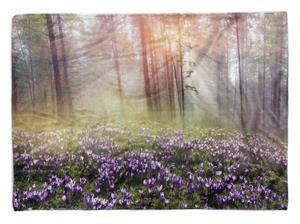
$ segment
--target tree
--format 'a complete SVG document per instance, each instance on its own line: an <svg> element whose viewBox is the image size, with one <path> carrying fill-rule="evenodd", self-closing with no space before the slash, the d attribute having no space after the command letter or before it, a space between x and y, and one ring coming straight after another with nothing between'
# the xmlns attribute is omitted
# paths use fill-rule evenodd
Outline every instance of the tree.
<svg viewBox="0 0 300 224"><path fill-rule="evenodd" d="M16 72L17 68L18 57L14 52L12 55L12 109L13 113L18 113L18 91L17 70Z"/></svg>
<svg viewBox="0 0 300 224"><path fill-rule="evenodd" d="M243 83L242 72L241 55L240 36L240 25L239 25L241 18L241 16L237 14L234 15L236 25L236 29L237 47L238 67L239 81L240 102L240 118L241 128L245 133L246 129L244 115L245 115L244 104L244 94Z"/></svg>
<svg viewBox="0 0 300 224"><path fill-rule="evenodd" d="M69 82L69 77L67 60L65 46L64 38L64 34L62 24L62 20L60 15L57 15L57 23L59 30L59 36L61 48L61 56L63 67L64 86L65 90L64 92L66 96L67 97L65 97L68 108L69 115L73 116L73 110L72 97L71 90Z"/></svg>
<svg viewBox="0 0 300 224"><path fill-rule="evenodd" d="M140 43L142 51L142 62L143 68L144 82L144 86L145 94L148 110L150 112L154 111L153 110L152 106L151 91L150 81L149 74L148 62L147 55L147 42L145 28L145 23L144 18L143 16L139 16L138 18L137 16L139 30L140 36Z"/></svg>
<svg viewBox="0 0 300 224"><path fill-rule="evenodd" d="M63 103L63 99L61 83L61 79L59 69L58 58L57 54L56 39L53 28L53 25L52 16L48 14L46 16L48 35L50 45L50 49L52 61L53 71L55 86L56 93L57 113L59 117L64 117L64 112L63 108L64 104Z"/></svg>
<svg viewBox="0 0 300 224"><path fill-rule="evenodd" d="M13 50L12 61L12 105L14 113L36 116L50 116L55 115L59 118L69 118L71 114L79 118L84 115L107 117L110 112L119 111L121 104L122 115L140 115L146 112L159 121L164 115L173 120L182 118L183 124L187 121L202 120L223 126L227 125L229 120L231 126L238 126L248 132L253 131L269 132L276 136L286 132L288 111L288 72L287 23L285 13L267 13L233 14L179 15L157 15L141 16L123 15L119 16L105 15L90 16L72 15L22 15L14 17L12 37Z"/></svg>
<svg viewBox="0 0 300 224"><path fill-rule="evenodd" d="M156 112L160 112L161 108L160 97L160 87L158 75L157 63L157 56L155 46L155 41L156 41L154 32L155 30L153 26L153 20L152 20L149 26L149 32L148 32L150 37L149 46L150 55L151 73L151 77L152 83L151 88L152 86L151 94L153 97L154 109L155 107Z"/></svg>
<svg viewBox="0 0 300 224"><path fill-rule="evenodd" d="M117 42L116 33L116 25L114 21L114 17L110 17L112 29L111 34L111 42L113 57L115 68L117 74L117 78L118 94L122 103L123 100L122 86L121 79L121 73L119 59L119 54Z"/></svg>
<svg viewBox="0 0 300 224"><path fill-rule="evenodd" d="M182 39L181 22L180 16L177 16L178 35L178 42L179 60L179 71L180 83L179 92L181 104L181 114L184 119L185 104L185 100L184 85L183 68L183 60Z"/></svg>

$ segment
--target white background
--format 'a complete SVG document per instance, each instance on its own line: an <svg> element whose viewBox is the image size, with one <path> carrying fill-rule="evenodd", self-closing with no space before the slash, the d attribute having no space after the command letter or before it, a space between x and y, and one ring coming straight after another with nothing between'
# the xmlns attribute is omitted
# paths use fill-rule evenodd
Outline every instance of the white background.
<svg viewBox="0 0 300 224"><path fill-rule="evenodd" d="M180 0L109 0L105 1L95 0L3 0L1 5L0 22L0 100L0 201L0 223L73 223L84 223L88 224L95 223L152 223L232 223L252 223L300 223L299 193L300 189L300 179L299 170L300 150L298 140L300 136L298 128L299 123L300 85L299 71L300 61L299 53L300 7L296 7L298 0ZM205 12L256 12L259 11L288 11L289 35L289 136L288 180L289 184L289 206L288 211L212 211L202 210L144 211L46 211L20 212L14 212L12 208L12 158L11 135L11 74L10 61L11 39L11 20L14 14L29 13L104 13L177 13L192 12L196 13Z"/></svg>

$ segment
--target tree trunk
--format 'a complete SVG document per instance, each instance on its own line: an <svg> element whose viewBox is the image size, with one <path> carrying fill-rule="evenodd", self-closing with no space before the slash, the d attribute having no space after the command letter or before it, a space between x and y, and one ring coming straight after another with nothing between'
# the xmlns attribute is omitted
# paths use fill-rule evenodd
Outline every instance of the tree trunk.
<svg viewBox="0 0 300 224"><path fill-rule="evenodd" d="M230 79L229 62L229 55L228 38L228 33L226 30L226 118L229 115L230 111L230 105L229 88Z"/></svg>
<svg viewBox="0 0 300 224"><path fill-rule="evenodd" d="M33 65L31 53L30 46L29 48L29 56L30 72L30 78L31 88L32 104L32 112L34 113L36 112L35 108L36 110L36 104L35 87L35 83L34 74Z"/></svg>
<svg viewBox="0 0 300 224"><path fill-rule="evenodd" d="M282 26L284 26L280 23L281 24L277 24L276 30L277 36L277 43L277 47L279 47L279 52L276 52L275 69L273 85L273 102L273 110L275 114L276 118L276 122L279 130L281 127L281 89L282 71L282 67L283 45L283 31ZM283 21L283 17L281 15L280 17L280 21Z"/></svg>
<svg viewBox="0 0 300 224"><path fill-rule="evenodd" d="M16 70L16 66L18 59L18 58L14 53L12 56L12 110L13 114L14 114L18 113L18 92L17 79Z"/></svg>
<svg viewBox="0 0 300 224"><path fill-rule="evenodd" d="M246 133L244 115L244 94L243 85L242 72L241 57L240 38L239 24L240 16L236 14L235 13L236 29L237 47L238 64L239 82L240 100L240 116L241 128L244 133Z"/></svg>
<svg viewBox="0 0 300 224"><path fill-rule="evenodd" d="M113 27L111 35L111 39L112 49L113 57L115 68L117 74L117 78L118 94L120 98L121 102L121 106L122 105L123 99L122 87L121 76L120 66L119 59L119 55L117 42L115 30L116 28L112 17L111 19L111 24Z"/></svg>
<svg viewBox="0 0 300 224"><path fill-rule="evenodd" d="M147 42L145 32L145 24L143 16L139 16L138 19L138 23L140 35L140 41L142 52L142 62L143 66L144 82L144 87L146 100L147 104L148 112L152 112L153 111L152 104L151 93L151 89L149 75L148 63L147 54Z"/></svg>
<svg viewBox="0 0 300 224"><path fill-rule="evenodd" d="M154 94L154 106L157 112L160 111L160 95L158 79L157 75L156 60L156 56L154 50L153 45L154 44L150 43L150 52L151 70L151 77L153 82L152 83L153 89L152 94ZM152 38L151 43L153 40Z"/></svg>
<svg viewBox="0 0 300 224"><path fill-rule="evenodd" d="M172 117L175 116L175 107L174 90L174 77L173 79L174 73L173 60L173 56L171 54L171 44L169 38L168 40L168 47L169 63L167 65L169 68L168 80L169 84L169 93L170 105L170 109Z"/></svg>
<svg viewBox="0 0 300 224"><path fill-rule="evenodd" d="M64 117L63 102L63 97L62 93L61 80L60 76L58 60L57 53L57 49L55 39L56 41L55 35L53 29L53 24L51 15L47 14L46 17L48 33L49 43L50 41L50 47L52 62L54 78L56 94L57 113L59 117Z"/></svg>
<svg viewBox="0 0 300 224"><path fill-rule="evenodd" d="M222 101L221 97L223 88L222 87L221 79L222 73L222 68L223 66L221 62L222 58L222 57L219 56L218 59L217 74L216 73L217 79L217 89L216 93L218 112L218 122L220 123L222 120Z"/></svg>
<svg viewBox="0 0 300 224"><path fill-rule="evenodd" d="M67 61L65 48L64 35L61 18L60 15L57 15L57 20L59 31L59 36L61 48L61 53L63 68L63 73L65 89L64 94L66 96L65 98L67 101L68 111L70 116L73 116L73 110L72 95L69 81L68 66Z"/></svg>
<svg viewBox="0 0 300 224"><path fill-rule="evenodd" d="M156 112L160 112L161 108L160 101L160 93L158 76L157 71L157 64L155 50L153 47L153 43L155 40L154 33L153 35L152 25L151 27L151 33L150 35L151 37L149 45L150 54L151 70L153 91L151 91L152 95L154 94L154 106L156 110Z"/></svg>
<svg viewBox="0 0 300 224"><path fill-rule="evenodd" d="M44 111L46 114L48 110L47 109L47 103L48 105L47 98L48 98L47 95L47 90L46 86L44 86L43 90L43 94L44 102L43 100L44 104Z"/></svg>
<svg viewBox="0 0 300 224"><path fill-rule="evenodd" d="M23 45L25 45L21 36L19 32L17 32L18 36L18 38L21 44L20 49L22 57L25 62L26 70L27 70L29 74L30 72L30 71L27 60L23 47ZM32 89L30 80L30 76L28 73L28 78L26 78L26 81L28 85L30 99L31 105L33 101L32 93Z"/></svg>
<svg viewBox="0 0 300 224"><path fill-rule="evenodd" d="M180 16L178 16L178 35L179 41L178 39L179 51L179 64L180 82L181 86L180 84L181 104L181 113L182 117L184 117L185 111L185 100L184 85L183 68L183 63L182 46L181 27L180 20Z"/></svg>
<svg viewBox="0 0 300 224"><path fill-rule="evenodd" d="M264 13L264 19L263 21L264 25L263 30L263 36L264 40L263 45L264 43L263 50L263 69L262 86L262 119L263 125L265 125L265 115L266 105L265 88L266 70L266 23L265 19L266 15Z"/></svg>
<svg viewBox="0 0 300 224"><path fill-rule="evenodd" d="M48 68L49 76L49 80L48 82L50 83L51 97L52 114L54 115L56 110L55 97L54 83L54 79L52 70L52 66L49 64Z"/></svg>

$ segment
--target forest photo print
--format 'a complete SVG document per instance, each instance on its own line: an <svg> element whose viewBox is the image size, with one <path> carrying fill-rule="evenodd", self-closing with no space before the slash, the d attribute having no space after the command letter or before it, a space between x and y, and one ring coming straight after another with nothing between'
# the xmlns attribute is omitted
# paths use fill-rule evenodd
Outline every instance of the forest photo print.
<svg viewBox="0 0 300 224"><path fill-rule="evenodd" d="M27 14L14 16L12 23L12 59L13 177L14 181L12 200L14 210L87 209L256 209L286 210L288 205L287 161L288 117L288 34L287 14L283 12L258 13L194 14L149 14L91 15L69 14Z"/></svg>

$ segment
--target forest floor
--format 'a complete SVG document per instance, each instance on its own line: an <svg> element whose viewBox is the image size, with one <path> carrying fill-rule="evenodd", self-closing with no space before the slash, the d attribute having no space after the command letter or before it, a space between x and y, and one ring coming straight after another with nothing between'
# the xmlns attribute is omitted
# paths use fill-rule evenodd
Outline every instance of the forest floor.
<svg viewBox="0 0 300 224"><path fill-rule="evenodd" d="M287 183L287 147L283 144L275 143L262 136L256 135L244 136L238 131L214 128L187 127L183 130L179 128L148 121L148 122L123 123L119 122L103 123L84 127L52 129L41 131L26 129L14 128L13 135L14 183L13 206L15 210L46 209L156 209L202 208L213 209L287 209L288 196Z"/></svg>

